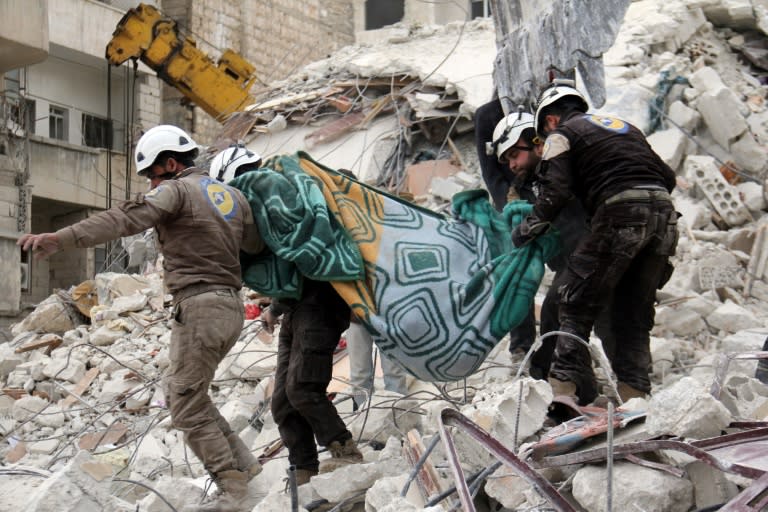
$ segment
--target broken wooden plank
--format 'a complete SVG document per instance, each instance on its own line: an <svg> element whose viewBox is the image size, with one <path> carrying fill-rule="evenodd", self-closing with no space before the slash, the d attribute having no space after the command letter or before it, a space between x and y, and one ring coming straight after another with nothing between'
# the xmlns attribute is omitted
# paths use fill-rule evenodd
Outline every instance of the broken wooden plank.
<svg viewBox="0 0 768 512"><path fill-rule="evenodd" d="M22 388L2 388L2 394L9 396L15 400L19 399L23 396L27 395L27 391Z"/></svg>
<svg viewBox="0 0 768 512"><path fill-rule="evenodd" d="M103 445L113 445L119 441L128 431L128 426L120 421L111 425L108 429L83 435L78 442L79 448L85 450L92 450Z"/></svg>
<svg viewBox="0 0 768 512"><path fill-rule="evenodd" d="M330 122L324 126L306 136L305 140L309 148L311 148L319 144L330 142L336 139L360 125L366 120L366 114L361 111L357 111Z"/></svg>
<svg viewBox="0 0 768 512"><path fill-rule="evenodd" d="M425 503L432 497L439 495L442 491L439 477L428 455L423 464L416 475L416 482ZM407 433L405 442L403 448L404 453L410 465L413 466L420 460L426 449L422 442L421 437L417 430L413 429Z"/></svg>
<svg viewBox="0 0 768 512"><path fill-rule="evenodd" d="M44 336L39 340L24 346L15 349L15 353L22 353L34 350L43 347L47 347L46 354L48 355L54 349L61 345L64 342L60 336L53 334L49 334Z"/></svg>
<svg viewBox="0 0 768 512"><path fill-rule="evenodd" d="M62 399L59 405L64 410L71 406L86 390L97 376L99 372L98 368L90 368L75 386L72 390L62 389L66 392L70 395Z"/></svg>
<svg viewBox="0 0 768 512"><path fill-rule="evenodd" d="M14 447L6 453L5 457L5 461L10 464L18 462L21 459L27 454L26 443L22 441L18 441Z"/></svg>

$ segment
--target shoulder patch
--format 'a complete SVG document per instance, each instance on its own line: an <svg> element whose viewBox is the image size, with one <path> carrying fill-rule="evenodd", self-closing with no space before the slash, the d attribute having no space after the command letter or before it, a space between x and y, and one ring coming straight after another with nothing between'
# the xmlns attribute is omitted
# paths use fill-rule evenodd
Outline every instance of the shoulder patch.
<svg viewBox="0 0 768 512"><path fill-rule="evenodd" d="M623 134L629 132L629 124L622 120L615 117L592 114L587 114L583 117L591 123L602 128L619 134Z"/></svg>
<svg viewBox="0 0 768 512"><path fill-rule="evenodd" d="M226 220L233 218L237 210L237 204L233 195L229 187L215 180L208 178L203 178L200 183L203 193L211 203Z"/></svg>
<svg viewBox="0 0 768 512"><path fill-rule="evenodd" d="M159 186L143 194L143 201L166 211L173 211L174 207L174 198L175 196L168 186L160 185Z"/></svg>
<svg viewBox="0 0 768 512"><path fill-rule="evenodd" d="M554 133L548 136L544 144L542 160L550 160L570 150L570 141L563 135L558 133Z"/></svg>

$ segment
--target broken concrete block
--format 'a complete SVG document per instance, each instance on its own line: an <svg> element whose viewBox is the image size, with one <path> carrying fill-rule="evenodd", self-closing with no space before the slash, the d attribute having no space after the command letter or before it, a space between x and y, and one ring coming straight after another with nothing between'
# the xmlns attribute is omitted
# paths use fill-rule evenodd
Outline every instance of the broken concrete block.
<svg viewBox="0 0 768 512"><path fill-rule="evenodd" d="M542 427L549 405L553 399L551 387L546 381L529 378L524 378L514 382L488 386L477 393L472 402L460 409L463 414L479 425L506 446L516 446L526 438L534 434ZM518 429L516 440L515 435L516 424ZM518 401L518 396L522 396L522 402Z"/></svg>
<svg viewBox="0 0 768 512"><path fill-rule="evenodd" d="M113 496L110 489L109 480L100 482L90 474L94 460L88 452L80 451L64 468L56 472L42 483L24 510L31 512L45 512L53 510L60 512L98 512L106 510L118 512L129 512L135 510L135 506Z"/></svg>
<svg viewBox="0 0 768 512"><path fill-rule="evenodd" d="M318 475L312 478L310 484L319 495L331 502L337 503L373 486L378 479L389 476L397 476L408 472L409 468L405 460L401 459L392 459L375 463L367 463L353 464L341 467L332 472Z"/></svg>
<svg viewBox="0 0 768 512"><path fill-rule="evenodd" d="M112 302L115 298L130 295L152 286L147 278L134 274L124 274L112 272L99 273L95 276L96 288L100 305L111 306Z"/></svg>
<svg viewBox="0 0 768 512"><path fill-rule="evenodd" d="M677 170L684 156L687 144L687 138L681 131L676 128L667 129L655 132L646 139L653 149L659 156L673 171Z"/></svg>
<svg viewBox="0 0 768 512"><path fill-rule="evenodd" d="M486 493L500 503L506 508L512 510L518 510L521 505L526 502L525 490L530 486L525 481L506 466L502 465L488 478L484 487Z"/></svg>
<svg viewBox="0 0 768 512"><path fill-rule="evenodd" d="M746 121L740 111L742 105L740 100L733 91L725 87L715 92L707 92L702 94L697 101L697 108L714 139L724 150L730 150L732 144L749 130Z"/></svg>
<svg viewBox="0 0 768 512"><path fill-rule="evenodd" d="M745 308L731 302L727 302L716 309L706 319L707 323L716 329L725 331L729 333L733 333L746 328L751 328L764 327L765 323L758 318L751 312Z"/></svg>
<svg viewBox="0 0 768 512"><path fill-rule="evenodd" d="M746 182L737 184L736 187L741 195L741 196L746 207L752 212L759 212L766 209L767 204L763 192L763 188L759 183L751 182Z"/></svg>
<svg viewBox="0 0 768 512"><path fill-rule="evenodd" d="M652 397L650 401L645 425L649 435L656 435L669 434L681 437L699 439L719 435L724 428L732 421L731 415L725 406L714 398L709 392L708 387L691 377L684 377L677 382L656 392Z"/></svg>
<svg viewBox="0 0 768 512"><path fill-rule="evenodd" d="M85 375L86 368L84 363L74 357L67 358L65 357L57 357L52 359L43 369L43 374L48 378L76 383Z"/></svg>
<svg viewBox="0 0 768 512"><path fill-rule="evenodd" d="M768 412L768 387L756 378L741 374L730 374L726 379L722 388L720 399L723 404L727 407L732 414L736 417L761 421Z"/></svg>
<svg viewBox="0 0 768 512"><path fill-rule="evenodd" d="M739 168L752 173L762 173L766 167L766 156L768 156L764 147L759 144L747 129L737 140L733 141L729 149L734 161Z"/></svg>
<svg viewBox="0 0 768 512"><path fill-rule="evenodd" d="M150 493L136 503L138 509L144 512L168 512L168 505L157 495L159 494L167 500L177 510L183 510L187 507L193 508L200 503L202 495L202 490L189 478L163 476L151 484L157 493Z"/></svg>
<svg viewBox="0 0 768 512"><path fill-rule="evenodd" d="M705 66L692 73L688 78L689 83L701 93L716 93L721 90L727 88L717 71L713 67Z"/></svg>
<svg viewBox="0 0 768 512"><path fill-rule="evenodd" d="M15 420L21 422L29 420L48 407L50 403L42 398L34 396L27 395L15 401L12 410L12 415Z"/></svg>
<svg viewBox="0 0 768 512"><path fill-rule="evenodd" d="M75 324L70 315L70 310L56 295L52 295L39 304L36 309L20 322L13 325L11 331L14 336L30 331L46 333L54 333L61 334L74 328Z"/></svg>
<svg viewBox="0 0 768 512"><path fill-rule="evenodd" d="M693 486L690 481L657 470L619 461L613 467L613 491L612 504L614 510L632 510L636 504L642 503L643 510L652 510L670 512L685 512L691 509L693 502ZM584 509L594 512L606 512L606 470L604 466L586 466L576 472L573 481L573 496Z"/></svg>
<svg viewBox="0 0 768 512"><path fill-rule="evenodd" d="M684 164L685 174L691 182L696 183L697 187L703 192L709 201L725 222L731 226L738 226L752 219L750 213L741 201L737 190L725 180L712 157L692 155L687 157Z"/></svg>
<svg viewBox="0 0 768 512"><path fill-rule="evenodd" d="M687 196L679 195L674 198L675 207L682 215L679 222L692 229L700 229L705 227L712 222L712 209L707 206L706 202L700 201L696 201Z"/></svg>
<svg viewBox="0 0 768 512"><path fill-rule="evenodd" d="M131 294L115 298L112 303L110 309L120 315L129 312L142 310L147 304L149 297L138 291Z"/></svg>
<svg viewBox="0 0 768 512"><path fill-rule="evenodd" d="M755 29L755 15L753 11L752 0L719 0L721 1L705 3L702 7L704 13L709 21L718 26L725 26L735 29Z"/></svg>
<svg viewBox="0 0 768 512"><path fill-rule="evenodd" d="M27 451L32 454L44 455L48 455L53 453L57 449L59 445L59 439L44 439L39 441L29 443L27 446Z"/></svg>
<svg viewBox="0 0 768 512"><path fill-rule="evenodd" d="M739 491L738 487L726 478L723 472L700 461L695 461L685 466L685 470L694 487L695 509L700 510L704 509L725 503L731 500Z"/></svg>
<svg viewBox="0 0 768 512"><path fill-rule="evenodd" d="M106 325L102 325L94 331L90 333L90 343L97 346L105 346L110 345L127 334L125 330L121 329L113 329Z"/></svg>
<svg viewBox="0 0 768 512"><path fill-rule="evenodd" d="M700 332L707 330L707 325L702 317L695 311L689 308L686 303L682 303L669 306L662 306L657 308L655 320L657 326L666 331L682 337L694 335Z"/></svg>
<svg viewBox="0 0 768 512"><path fill-rule="evenodd" d="M219 412L227 421L234 432L238 432L244 429L249 425L249 421L254 411L253 407L241 400L230 400L220 407Z"/></svg>
<svg viewBox="0 0 768 512"><path fill-rule="evenodd" d="M20 354L16 354L13 348L9 343L0 344L0 380L6 379L11 372L19 365L24 362L24 357Z"/></svg>
<svg viewBox="0 0 768 512"><path fill-rule="evenodd" d="M37 415L34 419L35 422L40 425L55 428L63 426L65 419L64 414L59 406L52 403L51 405Z"/></svg>
<svg viewBox="0 0 768 512"><path fill-rule="evenodd" d="M696 110L691 108L679 100L671 104L668 110L668 115L671 121L690 133L693 132L698 125L701 119L701 115Z"/></svg>

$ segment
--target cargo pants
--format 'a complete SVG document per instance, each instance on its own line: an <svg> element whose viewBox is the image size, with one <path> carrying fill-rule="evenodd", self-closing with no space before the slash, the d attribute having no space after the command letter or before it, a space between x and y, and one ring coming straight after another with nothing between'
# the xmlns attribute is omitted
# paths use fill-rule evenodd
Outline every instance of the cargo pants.
<svg viewBox="0 0 768 512"><path fill-rule="evenodd" d="M288 450L289 463L299 469L318 470L318 455L315 437L320 445L327 446L334 441L343 443L352 437L332 402L328 399L326 391L332 377L334 352L342 333L349 325L350 309L328 283L305 282L305 295L285 313L281 322L275 383L271 406L273 417L278 427L281 438Z"/></svg>
<svg viewBox="0 0 768 512"><path fill-rule="evenodd" d="M562 284L559 288L560 298L559 318L561 330L574 334L587 342L596 317L606 300L610 300L610 326L615 344L612 366L618 380L646 393L650 392L649 368L651 364L649 341L655 315L654 307L656 290L664 285L671 275L673 268L669 260L675 252L678 238L677 223L678 215L666 193L649 193L646 199L607 201L598 208L591 221L591 231L579 244L569 258ZM589 351L579 342L567 336L558 336L549 376L559 380L575 382L580 403L588 403L595 399L598 393Z"/></svg>
<svg viewBox="0 0 768 512"><path fill-rule="evenodd" d="M173 426L184 433L185 442L212 476L224 471L236 469L236 459L226 438L233 431L211 401L208 391L218 365L236 342L242 330L244 319L244 305L234 289L219 289L205 292L185 298L175 305L169 357L170 365L164 380L166 398Z"/></svg>

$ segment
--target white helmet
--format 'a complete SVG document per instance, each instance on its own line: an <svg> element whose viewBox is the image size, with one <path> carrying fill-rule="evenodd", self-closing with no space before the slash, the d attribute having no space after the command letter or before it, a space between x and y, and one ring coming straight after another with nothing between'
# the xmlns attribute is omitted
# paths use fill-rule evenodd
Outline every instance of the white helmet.
<svg viewBox="0 0 768 512"><path fill-rule="evenodd" d="M555 80L552 85L543 91L539 96L534 123L536 133L542 136L544 135L541 130L544 124L544 119L542 119L542 113L545 108L553 104L563 98L570 96L577 98L582 101L583 112L587 112L589 108L586 99L576 88L572 86L573 81L561 81Z"/></svg>
<svg viewBox="0 0 768 512"><path fill-rule="evenodd" d="M249 150L241 144L235 144L215 155L210 164L209 175L213 178L226 183L238 176L237 170L242 166L250 164L260 165L262 159L259 154Z"/></svg>
<svg viewBox="0 0 768 512"><path fill-rule="evenodd" d="M184 130L172 125L160 125L150 129L142 135L137 144L135 152L135 161L138 175L144 176L146 172L155 162L160 153L170 151L178 153L184 153L194 151L196 157L199 147L196 143Z"/></svg>
<svg viewBox="0 0 768 512"><path fill-rule="evenodd" d="M507 116L497 123L493 133L493 140L491 144L487 149L487 153L491 154L495 153L499 162L502 163L502 155L511 147L517 143L524 130L534 127L534 119L532 114L525 112L519 111Z"/></svg>

